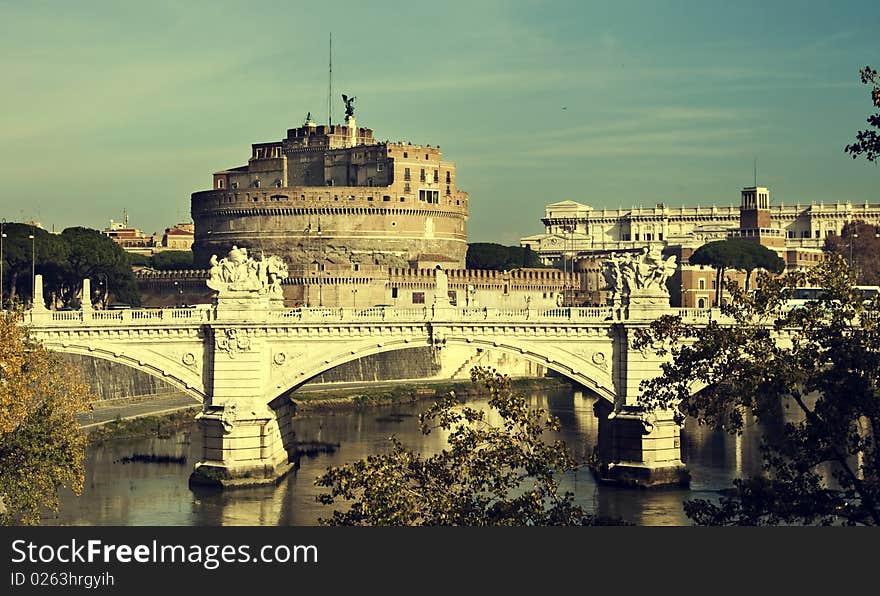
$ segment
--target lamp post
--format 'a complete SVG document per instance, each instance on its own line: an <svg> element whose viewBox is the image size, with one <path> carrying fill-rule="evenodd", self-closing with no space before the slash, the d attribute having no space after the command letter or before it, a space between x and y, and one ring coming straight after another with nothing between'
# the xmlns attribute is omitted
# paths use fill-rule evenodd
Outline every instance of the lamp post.
<svg viewBox="0 0 880 596"><path fill-rule="evenodd" d="M178 281L174 281L174 282L176 305L178 309L180 306L180 294L182 293L179 287L179 283Z"/></svg>
<svg viewBox="0 0 880 596"><path fill-rule="evenodd" d="M35 234L31 234L27 237L32 240L32 292L31 296L32 300L32 308L35 294Z"/></svg>
<svg viewBox="0 0 880 596"><path fill-rule="evenodd" d="M0 310L2 310L4 302L3 301L3 239L7 237L4 231L3 232L3 227L7 221L4 217L0 223Z"/></svg>
<svg viewBox="0 0 880 596"><path fill-rule="evenodd" d="M854 261L853 256L853 240L858 237L858 233L851 233L850 238L850 267L852 270Z"/></svg>

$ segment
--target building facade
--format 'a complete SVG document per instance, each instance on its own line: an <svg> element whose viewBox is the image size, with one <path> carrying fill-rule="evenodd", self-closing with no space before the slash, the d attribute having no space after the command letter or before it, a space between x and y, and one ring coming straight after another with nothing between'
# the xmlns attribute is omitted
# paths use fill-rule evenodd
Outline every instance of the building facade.
<svg viewBox="0 0 880 596"><path fill-rule="evenodd" d="M563 201L547 205L542 219L545 229L544 233L525 237L520 240L520 246L529 246L545 264L556 264L566 255L604 251L638 250L647 244L660 243L664 246L679 245L696 247L711 241L725 239L733 231L741 228L741 206L718 207L714 206L670 207L661 203L652 208L612 209L594 209L589 206L572 201ZM786 248L797 249L822 249L826 236L839 235L846 222L858 220L880 227L880 204L854 203L776 205L768 204L766 225L754 227L778 230Z"/></svg>
<svg viewBox="0 0 880 596"><path fill-rule="evenodd" d="M665 254L677 256L678 269L668 282L672 307L708 308L716 303L716 272L712 267L690 263L689 258L697 248L709 242L734 238L756 242L776 252L784 261L788 271L815 266L824 260L823 248L826 237L841 233L845 223L859 219L880 227L880 205L864 205L840 204L785 207L772 205L769 188L753 186L742 188L739 207L717 208L685 207L671 208L659 204L653 209L595 211L587 206L569 200L546 206L544 219L545 233L522 238L521 245L533 249L545 264L557 266L581 274L585 300L597 304L605 303L604 284L600 274L600 263L613 252L637 252L646 246L659 245ZM728 270L724 277L744 288L746 281L744 272ZM723 302L727 297L723 288L719 294ZM748 281L753 288L754 278Z"/></svg>
<svg viewBox="0 0 880 596"><path fill-rule="evenodd" d="M386 267L424 267L439 263L447 267L463 267L467 248L468 194L456 187L455 164L443 160L438 146L376 140L371 129L358 127L352 112L343 125L317 125L308 118L303 126L288 130L284 140L253 144L247 165L214 173L212 189L193 193L191 203L195 232L193 247L196 266L206 266L212 254L225 254L234 244L281 257L292 266L317 263L375 265Z"/></svg>

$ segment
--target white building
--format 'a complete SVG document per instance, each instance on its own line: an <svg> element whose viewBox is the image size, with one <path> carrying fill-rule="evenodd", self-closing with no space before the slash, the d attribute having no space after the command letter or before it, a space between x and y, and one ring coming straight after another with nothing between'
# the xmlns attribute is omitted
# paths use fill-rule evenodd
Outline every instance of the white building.
<svg viewBox="0 0 880 596"><path fill-rule="evenodd" d="M670 207L661 203L649 208L615 209L594 209L587 205L568 200L547 205L542 222L545 227L544 233L521 238L520 245L530 247L546 265L559 263L562 256L570 258L576 255L613 250L637 249L652 243L662 243L664 247L670 245L699 246L709 241L726 239L730 231L740 228L740 205L721 207L714 206ZM786 248L804 248L821 249L827 236L839 234L847 222L858 220L880 227L880 204L858 204L837 202L833 204L785 205L770 205L772 225L784 232Z"/></svg>

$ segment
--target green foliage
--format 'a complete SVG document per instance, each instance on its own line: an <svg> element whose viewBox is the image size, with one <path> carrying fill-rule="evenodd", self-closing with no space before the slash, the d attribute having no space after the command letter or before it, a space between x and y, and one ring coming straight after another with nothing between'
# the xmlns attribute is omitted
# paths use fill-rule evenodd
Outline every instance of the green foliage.
<svg viewBox="0 0 880 596"><path fill-rule="evenodd" d="M880 285L880 239L877 228L863 221L854 221L845 223L840 235L826 236L824 248L825 252L835 254L852 264L857 283L861 285Z"/></svg>
<svg viewBox="0 0 880 596"><path fill-rule="evenodd" d="M172 270L191 269L194 267L193 260L193 255L192 251L162 251L155 254L150 258L150 265L154 268L160 270Z"/></svg>
<svg viewBox="0 0 880 596"><path fill-rule="evenodd" d="M716 268L716 305L720 304L720 293L723 286L724 272L728 269L737 269L746 273L746 291L748 291L752 270L763 269L772 273L780 273L784 270L785 262L772 250L755 242L742 239L730 239L711 242L699 247L689 258L689 264L706 265Z"/></svg>
<svg viewBox="0 0 880 596"><path fill-rule="evenodd" d="M81 490L83 481L85 438L76 421L76 414L88 409L91 397L76 371L32 340L26 327L19 323L20 312L10 311L0 315L0 499L0 524L38 524L41 511L58 509L57 491L62 486L70 486L77 495Z"/></svg>
<svg viewBox="0 0 880 596"><path fill-rule="evenodd" d="M759 477L735 481L734 495L721 498L720 503L699 499L686 504L686 513L699 524L750 525L791 523L812 524L880 525L880 453L877 442L880 437L880 303L876 298L868 304L856 289L845 261L833 256L825 263L806 272L789 273L779 279L759 272L760 288L752 297L732 286L733 302L722 311L733 319L734 324L685 325L678 317L664 316L638 335L638 347L659 346L659 352L671 356L660 377L642 384L644 408L674 408L680 422L687 416L733 433L741 432L747 415L766 428L762 444L765 473ZM784 305L791 288L805 285L826 288L825 298L792 310Z"/></svg>
<svg viewBox="0 0 880 596"><path fill-rule="evenodd" d="M474 368L471 380L484 385L490 394L489 412L463 406L452 392L419 417L421 432L426 435L439 430L447 432L448 448L429 458L407 450L395 437L391 437L391 450L339 468L330 468L315 484L331 490L318 498L320 502L330 505L340 500L352 503L347 511L334 511L331 518L320 520L327 525L462 525L473 526L496 525L591 525L599 522L572 502L572 493L559 494L557 476L575 468L575 463L562 442L545 443L544 434L558 429L558 421L541 410L530 410L525 399L511 391L509 378L487 369Z"/></svg>
<svg viewBox="0 0 880 596"><path fill-rule="evenodd" d="M151 266L152 257L147 255L136 253L126 252L129 262L130 266L135 267L142 267Z"/></svg>
<svg viewBox="0 0 880 596"><path fill-rule="evenodd" d="M8 223L3 225L3 231L7 236L3 241L3 295L5 299L31 301L32 283L31 270L33 265L36 274L42 274L46 285L50 292L58 288L63 282L63 268L68 256L68 247L58 236L31 225L16 223Z"/></svg>
<svg viewBox="0 0 880 596"><path fill-rule="evenodd" d="M496 270L501 271L527 267L542 267L538 256L529 249L515 246L507 246L491 243L470 243L467 248L466 265L468 269Z"/></svg>
<svg viewBox="0 0 880 596"><path fill-rule="evenodd" d="M845 146L844 151L851 154L854 159L863 154L868 161L875 162L880 158L880 135L876 130L867 129L856 133L856 142ZM873 106L880 108L880 77L877 70L867 66L859 72L861 82L871 86L871 98ZM880 129L880 112L869 115L866 122L875 129Z"/></svg>
<svg viewBox="0 0 880 596"><path fill-rule="evenodd" d="M66 242L69 248L69 255L66 270L65 294L61 297L65 302L81 292L83 279L91 279L94 295L90 299L98 298L106 302L108 293L114 296L116 301L133 305L140 305L140 299L128 255L120 246L107 236L96 230L80 227L66 228L61 234L62 239Z"/></svg>

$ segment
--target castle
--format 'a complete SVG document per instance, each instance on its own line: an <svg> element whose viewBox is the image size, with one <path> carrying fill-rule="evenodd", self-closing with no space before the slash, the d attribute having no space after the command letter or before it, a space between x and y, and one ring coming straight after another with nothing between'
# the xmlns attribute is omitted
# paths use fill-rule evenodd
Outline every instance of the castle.
<svg viewBox="0 0 880 596"><path fill-rule="evenodd" d="M432 268L439 264L446 268L464 268L467 245L468 194L456 187L454 163L442 161L439 146L377 141L371 129L356 126L352 98L346 99L345 125L317 125L309 116L301 127L288 130L284 140L253 144L247 165L215 172L212 189L191 194L191 211L196 230L193 246L196 267L205 267L212 254L224 254L234 245L281 256L294 271L328 267L364 271L373 268Z"/></svg>

